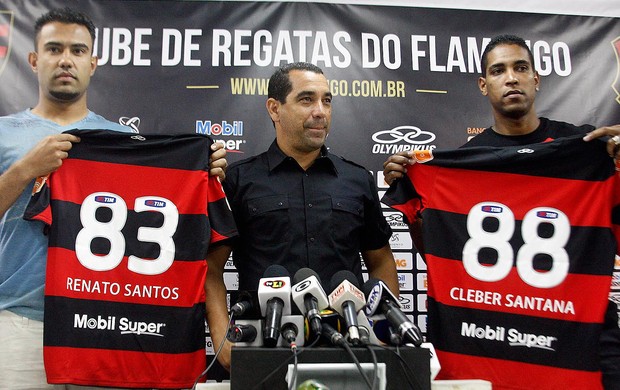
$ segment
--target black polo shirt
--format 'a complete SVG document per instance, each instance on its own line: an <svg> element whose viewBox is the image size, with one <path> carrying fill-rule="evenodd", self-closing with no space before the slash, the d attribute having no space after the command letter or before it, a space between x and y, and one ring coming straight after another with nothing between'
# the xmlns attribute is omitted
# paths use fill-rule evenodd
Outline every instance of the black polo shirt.
<svg viewBox="0 0 620 390"><path fill-rule="evenodd" d="M280 264L289 271L291 279L300 268L308 267L318 273L326 292L331 291L331 278L338 270L348 270L354 273L362 284L360 251L378 249L386 245L391 237L391 230L382 213L374 177L365 168L329 153L324 146L320 155L308 170L304 171L294 159L285 155L274 142L266 152L233 164L228 168L224 188L238 227L239 235L234 244L233 259L239 274L239 290L256 290L266 268L272 264Z"/></svg>

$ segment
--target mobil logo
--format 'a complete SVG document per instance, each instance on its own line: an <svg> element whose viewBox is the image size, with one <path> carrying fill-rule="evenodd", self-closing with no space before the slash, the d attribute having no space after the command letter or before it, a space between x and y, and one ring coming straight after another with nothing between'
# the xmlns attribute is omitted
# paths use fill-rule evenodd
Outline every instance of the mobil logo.
<svg viewBox="0 0 620 390"><path fill-rule="evenodd" d="M230 122L226 121L222 121L221 123L213 122L209 120L205 121L197 120L196 123L196 134L203 134L213 136L243 136L244 125L243 121L234 121Z"/></svg>

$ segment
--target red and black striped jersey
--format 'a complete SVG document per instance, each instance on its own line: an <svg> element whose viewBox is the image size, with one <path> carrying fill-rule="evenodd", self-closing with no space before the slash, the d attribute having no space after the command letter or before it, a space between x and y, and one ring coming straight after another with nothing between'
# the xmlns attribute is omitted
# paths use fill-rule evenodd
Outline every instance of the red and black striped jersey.
<svg viewBox="0 0 620 390"><path fill-rule="evenodd" d="M206 255L210 244L236 235L236 227L219 180L209 176L210 137L198 135L145 135L95 130L75 131L82 141L74 144L61 168L36 187L24 218L43 220L49 225L49 242L45 294L44 359L48 382L115 387L189 388L206 367L205 302L204 284L207 270Z"/></svg>
<svg viewBox="0 0 620 390"><path fill-rule="evenodd" d="M616 252L619 194L618 175L602 141L583 142L581 134L544 143L510 147L473 147L454 150L417 152L416 163L409 167L406 178L395 183L382 199L384 203L402 212L410 223L421 217L428 274L428 337L435 347L442 367L437 379L485 379L491 381L494 389L551 389L568 388L591 389L601 388L598 348Z"/></svg>

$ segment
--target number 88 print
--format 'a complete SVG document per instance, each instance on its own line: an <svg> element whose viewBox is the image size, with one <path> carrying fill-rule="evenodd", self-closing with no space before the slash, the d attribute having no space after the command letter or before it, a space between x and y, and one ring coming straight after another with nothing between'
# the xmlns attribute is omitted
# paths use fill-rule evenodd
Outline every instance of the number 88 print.
<svg viewBox="0 0 620 390"><path fill-rule="evenodd" d="M569 268L569 257L565 248L570 236L570 223L568 217L560 210L548 207L538 207L526 212L521 225L521 233L524 243L516 253L516 269L521 279L530 286L541 288L554 288L563 282L568 274ZM467 220L467 230L470 237L464 246L462 256L464 268L470 276L480 281L493 282L499 281L507 277L511 270L514 262L514 253L509 241L514 234L516 224L514 215L511 209L504 204L493 202L481 202L472 207L469 212ZM493 248L497 253L497 262L493 265L484 265L480 263L478 256L482 248ZM552 267L547 271L537 271L534 266L534 260L536 254L548 254L552 260ZM553 234L549 237L540 237L538 227L544 223L553 225ZM483 223L486 218L495 218L498 223L497 230L492 232L484 230Z"/></svg>
<svg viewBox="0 0 620 390"><path fill-rule="evenodd" d="M108 271L117 267L121 262L125 253L125 238L121 231L125 225L128 212L126 203L123 198L114 193L104 192L97 192L86 197L82 204L80 211L80 220L83 227L79 232L76 238L76 247L75 251L78 259L83 266L93 271ZM162 226L157 228L147 227L139 227L137 235L137 239L142 242L157 243L160 247L160 255L155 259L145 259L132 255L128 256L128 269L133 272L145 275L158 275L168 270L173 265L175 250L175 244L172 237L177 228L179 217L178 210L175 204L166 198L151 196L143 196L135 199L134 206L134 211L139 213L147 211L160 213L164 216ZM99 255L92 252L91 243L94 238L106 238L110 244L108 255ZM100 222L96 217L97 210L103 207L110 209L112 218L107 222Z"/></svg>

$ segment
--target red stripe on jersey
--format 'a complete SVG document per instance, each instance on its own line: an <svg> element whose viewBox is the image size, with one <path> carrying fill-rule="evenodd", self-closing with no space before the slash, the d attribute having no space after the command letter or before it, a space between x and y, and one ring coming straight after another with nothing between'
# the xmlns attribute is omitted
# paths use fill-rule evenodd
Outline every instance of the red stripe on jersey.
<svg viewBox="0 0 620 390"><path fill-rule="evenodd" d="M473 356L447 352L436 349L439 361L442 367L436 379L482 379L492 382L493 390L513 390L520 389L524 390L541 389L582 389L595 390L602 389L601 372L589 372L518 362L498 359L477 357ZM579 360L579 355L574 357Z"/></svg>
<svg viewBox="0 0 620 390"><path fill-rule="evenodd" d="M391 205L390 207L396 210L401 212L405 218L405 222L410 225L416 221L418 217L418 211L423 208L421 200L417 198L412 198L407 201L403 204L395 205Z"/></svg>
<svg viewBox="0 0 620 390"><path fill-rule="evenodd" d="M522 220L525 215L534 206L552 207L560 210L568 216L572 226L611 226L610 211L614 205L612 196L602 197L601 194L613 194L612 187L620 185L614 176L603 182L574 180L503 173L414 165L414 169L410 169L408 173L415 188L427 202L424 207L467 215L472 207L482 201L496 201L502 203L509 199L515 200L508 205L517 220ZM515 183L523 183L523 189L515 195ZM489 195L488 183L493 183L492 195ZM430 186L429 177L434 178ZM540 200L543 193L545 198Z"/></svg>
<svg viewBox="0 0 620 390"><path fill-rule="evenodd" d="M477 280L468 275L461 261L449 260L427 255L428 273L433 276L429 279L428 295L445 305L539 317L589 323L599 323L603 321L612 276L569 274L559 286L552 288L537 288L527 285L518 274L517 270L513 267L508 276L497 282L486 282Z"/></svg>
<svg viewBox="0 0 620 390"><path fill-rule="evenodd" d="M70 383L80 385L132 388L191 388L194 380L202 373L206 366L206 355L204 350L189 353L169 354L146 352L138 352L80 348L70 348L46 346L44 350L45 364L48 382L54 384ZM122 364L126 361L136 362L145 367L165 367L165 370L158 371L158 376L153 378L153 370L131 370ZM98 369L103 361L106 365L104 370ZM109 373L116 373L115 377ZM114 378L123 378L119 380Z"/></svg>
<svg viewBox="0 0 620 390"><path fill-rule="evenodd" d="M68 159L63 162L63 167L56 174L51 176L50 187L63 189L53 191L54 200L59 200L82 204L85 194L100 192L104 187L106 192L114 193L123 197L129 210L133 210L135 198L146 196L155 196L173 199L180 214L207 214L206 210L207 200L214 201L224 196L217 193L209 193L209 174L205 171L196 171L109 163L75 159ZM179 189L183 188L192 182L192 197L178 197ZM87 172L91 180L83 180L73 172ZM97 181L98 177L104 178L104 185ZM195 201L203 198L205 203ZM127 178L133 181L128 185Z"/></svg>
<svg viewBox="0 0 620 390"><path fill-rule="evenodd" d="M198 303L205 301L204 285L206 274L206 261L174 261L171 267L161 275L145 275L128 271L128 260L125 256L121 263L113 269L108 271L93 271L82 265L73 251L61 248L48 248L48 262L45 294L49 296L60 296L72 298L166 306L185 307L191 307Z"/></svg>
<svg viewBox="0 0 620 390"><path fill-rule="evenodd" d="M209 202L215 202L226 197L226 195L222 185L219 179L219 177L209 176L209 189L208 187L209 195Z"/></svg>

